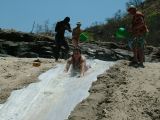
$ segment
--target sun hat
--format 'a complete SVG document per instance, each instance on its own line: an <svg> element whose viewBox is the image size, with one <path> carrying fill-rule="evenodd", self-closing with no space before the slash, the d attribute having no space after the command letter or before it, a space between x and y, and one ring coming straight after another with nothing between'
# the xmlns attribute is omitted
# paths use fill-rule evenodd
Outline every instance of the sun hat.
<svg viewBox="0 0 160 120"><path fill-rule="evenodd" d="M131 9L137 10L137 9L134 5L130 5L127 10L128 11L133 10Z"/></svg>
<svg viewBox="0 0 160 120"><path fill-rule="evenodd" d="M79 21L75 24L80 25L81 25L81 22Z"/></svg>

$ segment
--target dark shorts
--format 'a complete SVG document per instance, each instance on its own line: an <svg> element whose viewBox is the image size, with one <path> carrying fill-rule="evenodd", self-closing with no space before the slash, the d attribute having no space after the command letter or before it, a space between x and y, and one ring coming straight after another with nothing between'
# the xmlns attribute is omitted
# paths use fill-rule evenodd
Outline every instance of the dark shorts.
<svg viewBox="0 0 160 120"><path fill-rule="evenodd" d="M66 41L65 40L64 36L62 36L56 35L55 38L56 45L64 45Z"/></svg>

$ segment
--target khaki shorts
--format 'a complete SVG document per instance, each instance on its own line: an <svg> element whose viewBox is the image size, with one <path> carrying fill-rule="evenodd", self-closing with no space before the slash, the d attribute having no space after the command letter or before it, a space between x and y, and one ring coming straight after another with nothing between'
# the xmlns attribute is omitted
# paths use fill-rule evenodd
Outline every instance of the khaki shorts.
<svg viewBox="0 0 160 120"><path fill-rule="evenodd" d="M135 48L139 48L144 49L144 40L142 39L134 39L133 43L132 44L132 48L134 49Z"/></svg>
<svg viewBox="0 0 160 120"><path fill-rule="evenodd" d="M145 35L141 36L139 36L134 38L132 42L132 48L134 49L135 48L139 48L144 49L145 39Z"/></svg>

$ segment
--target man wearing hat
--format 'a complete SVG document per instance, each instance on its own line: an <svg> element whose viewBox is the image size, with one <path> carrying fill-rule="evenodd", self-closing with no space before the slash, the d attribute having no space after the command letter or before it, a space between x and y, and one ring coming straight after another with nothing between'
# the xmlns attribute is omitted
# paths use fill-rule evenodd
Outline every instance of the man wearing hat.
<svg viewBox="0 0 160 120"><path fill-rule="evenodd" d="M130 64L134 64L137 67L144 67L143 63L144 61L144 51L145 35L148 31L148 29L145 22L144 17L144 16L141 12L140 13L134 5L131 5L128 9L129 14L131 14L133 16L132 21L131 31L130 31L132 35L133 39L132 50L133 48L134 59L132 63Z"/></svg>
<svg viewBox="0 0 160 120"><path fill-rule="evenodd" d="M78 47L80 34L82 33L82 31L80 27L81 27L81 22L77 22L77 26L73 29L72 36L72 43L74 47Z"/></svg>

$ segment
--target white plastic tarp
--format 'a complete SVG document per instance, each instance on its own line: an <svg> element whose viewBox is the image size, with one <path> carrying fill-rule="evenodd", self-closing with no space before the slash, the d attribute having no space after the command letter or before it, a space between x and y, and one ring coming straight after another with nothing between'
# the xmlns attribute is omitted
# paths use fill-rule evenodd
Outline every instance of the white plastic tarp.
<svg viewBox="0 0 160 120"><path fill-rule="evenodd" d="M70 73L67 74L63 72L64 70L64 64L57 64L57 66L44 73L39 76L39 82L33 83L31 84L27 87L23 89L14 91L9 98L6 103L0 105L0 120L62 120L67 119L67 118L76 105L84 99L89 95L88 91L93 81L97 80L97 75L101 74L111 66L115 63L111 62L107 62L98 60L88 60L87 63L91 65L91 67L86 73L84 77L80 78L76 76L71 76Z"/></svg>

